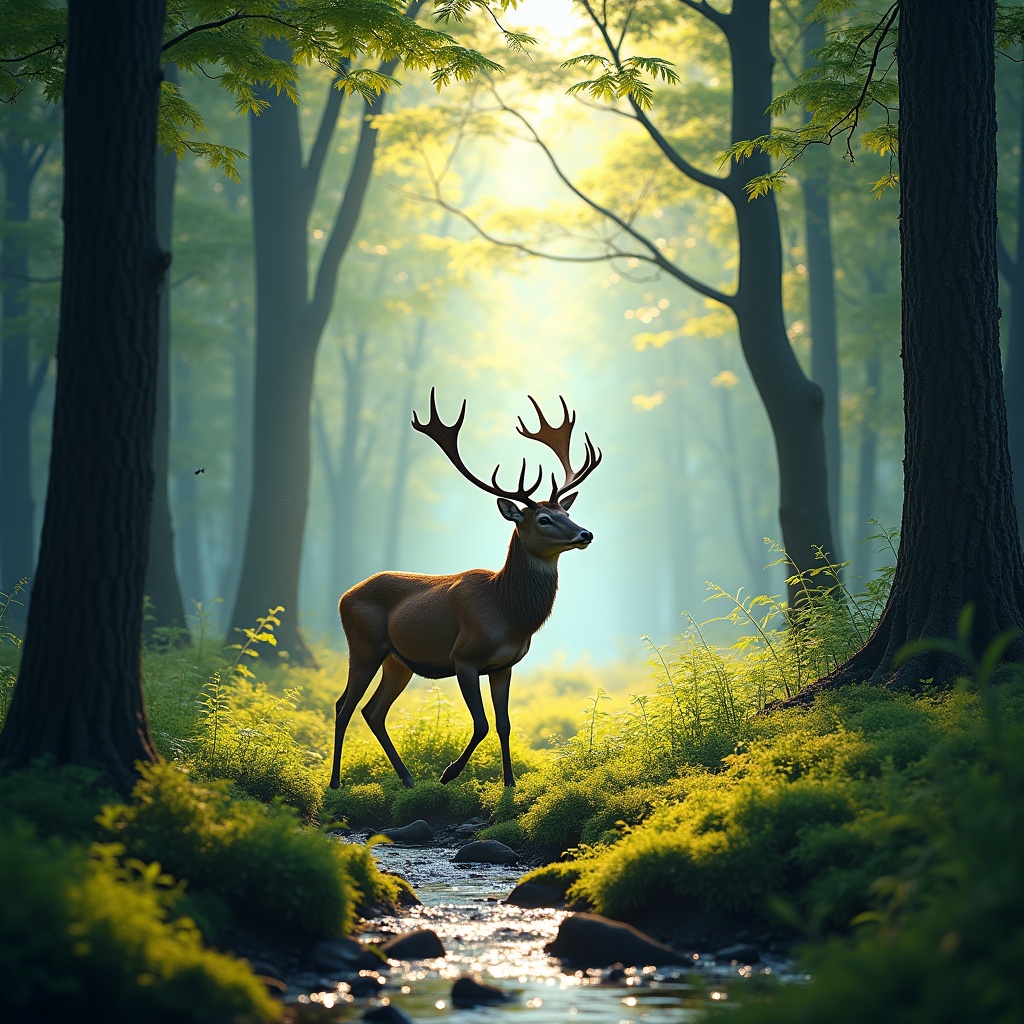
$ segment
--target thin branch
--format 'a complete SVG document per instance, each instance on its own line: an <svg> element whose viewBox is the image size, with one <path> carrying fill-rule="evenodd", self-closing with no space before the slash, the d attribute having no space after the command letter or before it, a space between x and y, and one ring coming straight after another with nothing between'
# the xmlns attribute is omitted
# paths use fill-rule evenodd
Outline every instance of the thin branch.
<svg viewBox="0 0 1024 1024"><path fill-rule="evenodd" d="M546 157L555 174L570 191L585 204L616 225L651 253L649 257L638 257L655 265L705 296L732 308L734 299L726 294L692 277L664 257L657 245L636 228L610 209L600 204L579 189L567 176L549 148L538 135L528 120L519 112L505 105L492 86L492 92L503 109L522 123Z"/></svg>
<svg viewBox="0 0 1024 1024"><path fill-rule="evenodd" d="M37 56L40 56L54 50L58 50L66 46L66 40L55 38L54 42L48 46L39 49L23 55L7 58L0 58L0 63L17 63L26 61Z"/></svg>
<svg viewBox="0 0 1024 1024"><path fill-rule="evenodd" d="M628 101L633 109L636 120L641 124L658 147L677 170L695 182L725 194L728 186L728 180L702 171L683 157L665 138L636 102L632 95L628 95ZM597 17L589 0L580 1L600 33L617 69L621 72L623 68L621 62L620 47L615 45L608 33L606 23Z"/></svg>
<svg viewBox="0 0 1024 1024"><path fill-rule="evenodd" d="M308 217L330 145L330 141L334 131L344 103L345 91L336 87L344 75L339 73L330 83L328 95L317 131L304 172L306 217ZM350 58L344 58L343 68L346 72L351 64Z"/></svg>
<svg viewBox="0 0 1024 1024"><path fill-rule="evenodd" d="M714 8L705 0L680 0L681 3L705 17L723 29L727 20L730 16L723 13Z"/></svg>
<svg viewBox="0 0 1024 1024"><path fill-rule="evenodd" d="M204 31L216 30L231 23L247 20L264 20L291 29L296 28L293 24L276 16L264 14L249 14L237 10L235 13L217 21L205 23L190 28L164 43L161 48L162 53L183 41L194 34Z"/></svg>

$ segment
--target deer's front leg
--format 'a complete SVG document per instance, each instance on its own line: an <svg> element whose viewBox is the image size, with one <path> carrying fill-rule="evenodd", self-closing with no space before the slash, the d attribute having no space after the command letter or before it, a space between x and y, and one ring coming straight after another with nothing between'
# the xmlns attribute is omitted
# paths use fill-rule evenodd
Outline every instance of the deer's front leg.
<svg viewBox="0 0 1024 1024"><path fill-rule="evenodd" d="M457 667L457 677L460 689L473 720L473 734L466 748L458 758L446 767L440 778L441 784L446 784L456 778L464 769L473 752L488 732L488 725L484 711L480 689L479 670L470 666L462 665Z"/></svg>
<svg viewBox="0 0 1024 1024"><path fill-rule="evenodd" d="M516 785L512 769L509 743L510 738L509 698L512 669L508 668L489 676L492 703L494 708L496 730L500 741L504 786L509 787Z"/></svg>

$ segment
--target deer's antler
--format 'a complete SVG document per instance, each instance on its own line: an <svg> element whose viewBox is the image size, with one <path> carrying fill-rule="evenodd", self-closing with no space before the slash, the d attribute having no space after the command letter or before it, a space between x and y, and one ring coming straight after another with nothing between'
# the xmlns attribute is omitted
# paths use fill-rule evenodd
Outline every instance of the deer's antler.
<svg viewBox="0 0 1024 1024"><path fill-rule="evenodd" d="M559 396L563 411L563 422L557 427L552 426L545 418L539 405L532 396L528 396L539 418L539 428L532 432L527 429L523 419L519 418L518 432L523 436L541 442L556 454L565 473L565 480L560 486L552 473L552 489L550 501L557 504L569 491L576 489L601 461L602 453L591 442L589 435L585 433L585 459L579 470L573 470L570 461L570 441L576 418L575 413L570 413L564 397Z"/></svg>
<svg viewBox="0 0 1024 1024"><path fill-rule="evenodd" d="M524 457L519 477L518 489L511 492L500 487L497 481L500 464L496 466L489 483L478 478L467 468L458 451L458 435L464 421L466 410L466 402L464 398L457 420L451 425L444 424L440 417L436 406L435 389L431 387L430 400L430 416L426 425L419 420L417 413L413 412L412 426L432 439L441 449L452 464L462 475L479 488L491 494L520 502L530 507L537 508L537 503L531 497L540 485L544 470L539 471L537 479L530 488L525 486L526 462Z"/></svg>

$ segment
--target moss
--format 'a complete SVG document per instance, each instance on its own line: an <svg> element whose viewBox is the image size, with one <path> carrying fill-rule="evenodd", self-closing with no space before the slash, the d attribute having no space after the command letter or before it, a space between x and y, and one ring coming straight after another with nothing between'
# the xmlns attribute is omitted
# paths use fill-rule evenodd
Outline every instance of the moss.
<svg viewBox="0 0 1024 1024"><path fill-rule="evenodd" d="M15 825L0 832L0 899L6 910L0 917L0 1014L7 1019L57 1019L75 1015L75 1007L85 1006L96 1019L209 1024L228 1020L271 1021L280 1012L246 964L206 948L193 922L174 913L178 886L155 865L119 861L117 848L75 846L56 839L40 840L28 824Z"/></svg>

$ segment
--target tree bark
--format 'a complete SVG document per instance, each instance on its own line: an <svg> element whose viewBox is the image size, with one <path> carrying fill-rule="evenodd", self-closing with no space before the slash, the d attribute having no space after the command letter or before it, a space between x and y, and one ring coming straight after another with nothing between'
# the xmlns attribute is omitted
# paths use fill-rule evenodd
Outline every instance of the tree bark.
<svg viewBox="0 0 1024 1024"><path fill-rule="evenodd" d="M1014 505L998 334L994 48L994 0L966 4L958 0L902 0L898 51L901 91L899 130L901 213L904 395L906 416L904 502L897 566L891 594L876 631L862 650L832 675L800 695L806 701L817 687L867 679L914 691L925 678L943 685L965 669L956 657L935 651L918 655L894 671L892 658L909 640L956 637L958 617L967 603L975 607L970 643L976 657L992 639L1007 629L1024 630L1024 569ZM1019 638L1009 652L1012 658L1024 654Z"/></svg>
<svg viewBox="0 0 1024 1024"><path fill-rule="evenodd" d="M131 788L135 762L156 760L144 710L141 682L140 637L153 486L152 448L156 400L159 295L168 262L157 241L154 195L160 49L166 9L163 0L120 0L100 5L87 0L70 0L64 112L65 167L64 204L65 241L58 346L58 373L49 482L40 551L20 674L0 743L0 761L13 768L47 753L59 762L97 766L122 793Z"/></svg>
<svg viewBox="0 0 1024 1024"><path fill-rule="evenodd" d="M174 532L169 498L171 403L171 312L170 287L163 287L160 298L157 397L153 458L155 482L149 556L145 587L151 605L144 627L147 636L153 636L156 629L163 629L165 637L176 645L188 645L189 640L181 591L175 567ZM163 152L159 146L156 161L156 210L158 243L165 252L172 252L174 197L178 160L174 152ZM165 65L164 77L177 82L177 69L172 65Z"/></svg>

